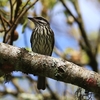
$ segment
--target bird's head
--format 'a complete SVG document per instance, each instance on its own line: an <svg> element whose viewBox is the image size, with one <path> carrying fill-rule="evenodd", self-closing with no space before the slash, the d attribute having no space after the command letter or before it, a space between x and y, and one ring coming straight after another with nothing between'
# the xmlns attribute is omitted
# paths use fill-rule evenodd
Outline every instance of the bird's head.
<svg viewBox="0 0 100 100"><path fill-rule="evenodd" d="M34 18L28 17L28 19L32 21L35 25L35 26L39 26L42 25L40 26L49 25L49 23L45 18L41 17L32 17Z"/></svg>

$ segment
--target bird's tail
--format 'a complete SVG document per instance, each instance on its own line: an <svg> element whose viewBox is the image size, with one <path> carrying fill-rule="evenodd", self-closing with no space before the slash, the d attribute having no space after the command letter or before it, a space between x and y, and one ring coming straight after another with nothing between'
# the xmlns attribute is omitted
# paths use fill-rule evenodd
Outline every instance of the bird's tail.
<svg viewBox="0 0 100 100"><path fill-rule="evenodd" d="M40 89L44 90L46 87L46 78L41 76L38 76L37 88Z"/></svg>

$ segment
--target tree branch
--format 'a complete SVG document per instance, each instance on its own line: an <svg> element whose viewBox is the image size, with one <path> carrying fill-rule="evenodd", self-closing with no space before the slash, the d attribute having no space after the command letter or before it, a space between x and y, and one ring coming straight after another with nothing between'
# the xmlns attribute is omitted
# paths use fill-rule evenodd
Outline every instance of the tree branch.
<svg viewBox="0 0 100 100"><path fill-rule="evenodd" d="M5 31L6 31L6 26L5 25L2 17L0 13L0 19L2 23L2 25Z"/></svg>
<svg viewBox="0 0 100 100"><path fill-rule="evenodd" d="M67 12L72 16L73 16L74 19L77 23L81 32L82 37L84 41L86 48L84 48L87 54L91 60L90 61L89 64L92 68L94 71L98 72L97 64L98 66L96 59L96 55L94 55L91 49L91 46L89 42L88 38L86 34L86 32L84 28L84 25L82 20L81 13L79 9L78 0L75 1L73 0L73 3L77 12L78 16L78 18L76 18L67 6L64 1L65 0L60 0L64 7L65 7L66 11ZM93 59L91 59L91 58L92 58Z"/></svg>
<svg viewBox="0 0 100 100"><path fill-rule="evenodd" d="M38 0L35 0L31 5L22 11L20 15L18 15L18 16L14 21L10 29L8 30L7 35L4 41L2 42L6 43L8 43L6 42L10 39L8 38L11 38L10 41L11 46L13 43L13 38L10 37L13 37L13 33L15 32L12 32L16 29L17 25L24 14L35 4Z"/></svg>
<svg viewBox="0 0 100 100"><path fill-rule="evenodd" d="M0 75L3 75L4 73L2 69L4 68L1 67L5 67L3 65L7 64L11 65L10 68L13 67L12 69L14 69L11 71L19 71L23 72L27 74L33 74L37 75L44 76L60 81L67 83L70 83L81 87L89 91L95 92L96 93L100 93L100 75L97 73L92 71L86 70L86 69L76 65L73 63L66 61L65 60L56 58L43 55L38 54L31 52L28 51L22 48L15 47L2 43L0 43ZM4 69L6 70L8 70L9 69Z"/></svg>
<svg viewBox="0 0 100 100"><path fill-rule="evenodd" d="M10 10L11 14L10 15L10 21L12 24L13 16L13 7L12 0L9 0L10 4Z"/></svg>

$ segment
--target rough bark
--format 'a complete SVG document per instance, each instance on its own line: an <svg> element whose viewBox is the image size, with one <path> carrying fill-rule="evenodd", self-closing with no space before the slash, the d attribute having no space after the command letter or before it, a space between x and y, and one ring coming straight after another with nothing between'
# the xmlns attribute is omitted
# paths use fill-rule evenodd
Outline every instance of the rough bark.
<svg viewBox="0 0 100 100"><path fill-rule="evenodd" d="M31 52L28 51L23 48L20 48L12 46L2 43L0 43L0 76L1 76L6 73L3 72L5 68L3 70L2 66L3 68L6 63L7 66L7 64L11 66L11 69L13 69L13 71L20 71L27 74L32 74L41 76L45 76L53 79L67 83L73 84L81 87L89 91L95 92L96 93L100 93L100 75L98 73L91 71L88 70L72 63L59 58L56 58L43 55L38 54Z"/></svg>

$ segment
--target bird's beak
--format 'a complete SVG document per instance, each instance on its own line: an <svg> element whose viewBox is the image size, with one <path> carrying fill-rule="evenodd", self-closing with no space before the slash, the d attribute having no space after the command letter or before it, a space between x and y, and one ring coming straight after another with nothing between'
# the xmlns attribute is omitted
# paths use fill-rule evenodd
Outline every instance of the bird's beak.
<svg viewBox="0 0 100 100"><path fill-rule="evenodd" d="M31 18L33 17L28 17L28 19L35 23L36 22L38 21L34 18L35 17Z"/></svg>
<svg viewBox="0 0 100 100"><path fill-rule="evenodd" d="M29 17L28 18L29 20L33 20L33 18Z"/></svg>

